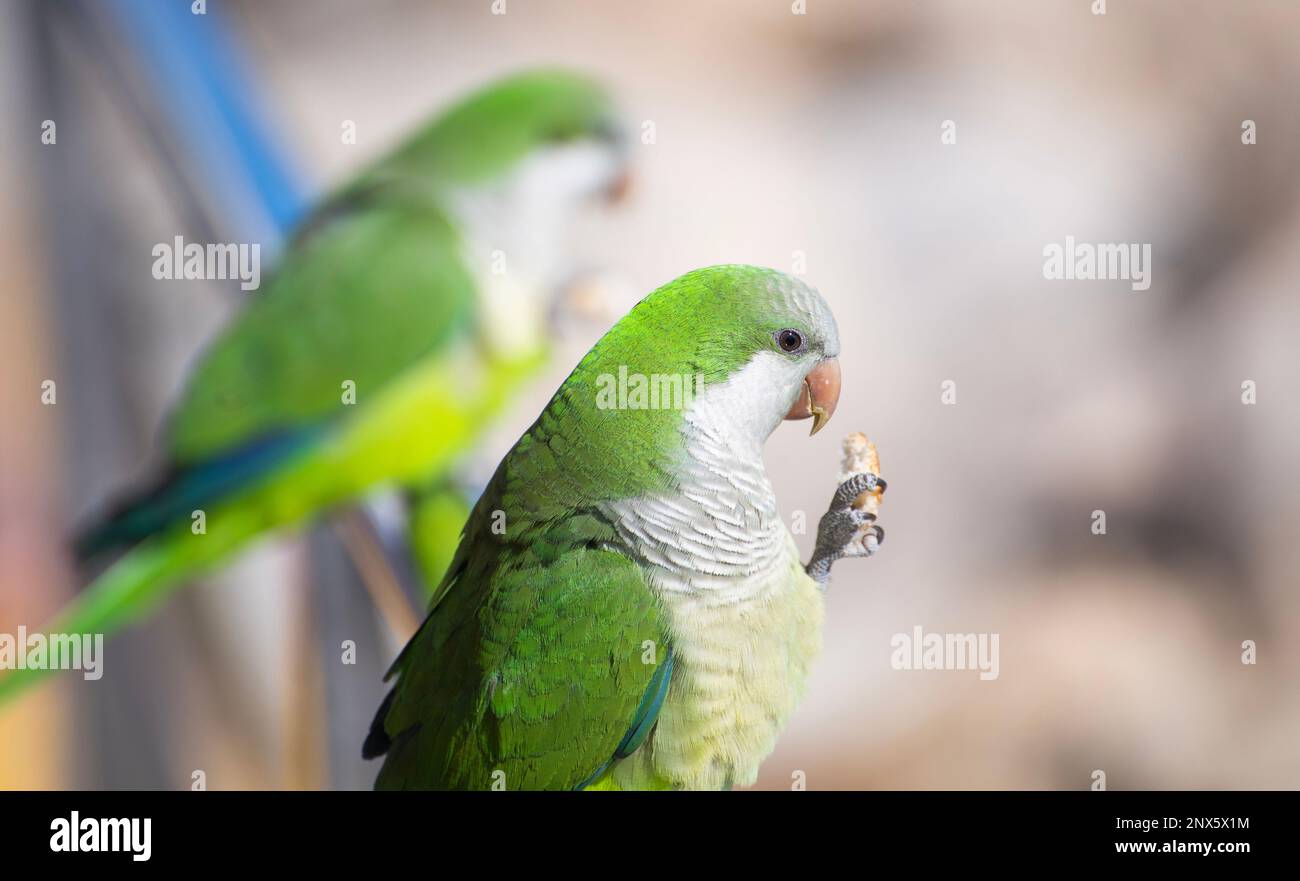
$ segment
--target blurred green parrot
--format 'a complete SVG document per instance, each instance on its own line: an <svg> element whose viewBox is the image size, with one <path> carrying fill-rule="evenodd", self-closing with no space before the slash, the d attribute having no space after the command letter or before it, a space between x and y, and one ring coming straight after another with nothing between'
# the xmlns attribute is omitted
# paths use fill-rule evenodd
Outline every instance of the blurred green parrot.
<svg viewBox="0 0 1300 881"><path fill-rule="evenodd" d="M448 488L448 474L525 380L545 362L553 296L571 278L561 235L584 204L621 194L626 159L612 103L601 87L567 71L518 74L466 98L326 199L298 230L272 276L196 365L166 429L170 469L159 485L127 501L75 542L82 559L116 547L129 549L50 625L63 632L108 632L139 615L179 584L224 561L254 538L358 498L381 485L416 487L417 556L426 572L441 574L467 510ZM38 670L0 677L0 694L12 690Z"/></svg>
<svg viewBox="0 0 1300 881"><path fill-rule="evenodd" d="M464 536L424 623L388 672L398 680L380 707L362 749L365 757L385 756L377 788L522 789L716 789L751 783L795 707L821 642L824 587L836 559L873 554L883 537L873 514L852 506L859 493L885 490L878 474L858 473L841 482L819 524L816 549L805 567L779 511L762 459L762 445L783 419L813 418L814 434L831 417L840 392L839 337L832 313L819 293L791 276L750 266L718 266L689 273L648 295L591 349L500 465L467 524Z"/></svg>

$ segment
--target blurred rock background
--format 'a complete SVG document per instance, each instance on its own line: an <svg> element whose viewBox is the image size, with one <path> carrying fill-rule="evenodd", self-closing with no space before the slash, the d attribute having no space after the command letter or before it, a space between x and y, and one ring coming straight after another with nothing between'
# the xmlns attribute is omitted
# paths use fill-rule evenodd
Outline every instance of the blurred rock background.
<svg viewBox="0 0 1300 881"><path fill-rule="evenodd" d="M243 44L242 74L313 192L343 178L435 108L501 72L558 63L601 75L619 97L634 141L635 189L623 214L574 231L587 265L601 269L611 318L659 284L697 265L739 261L799 270L832 302L842 330L845 391L832 428L810 441L799 425L779 429L766 454L781 505L814 525L833 484L842 434L863 429L877 442L891 489L881 517L889 538L878 557L840 564L828 600L826 648L799 714L762 771L759 788L788 788L800 771L809 788L1087 788L1101 769L1110 788L1300 787L1300 572L1297 370L1300 122L1292 97L1300 87L1300 7L1268 0L1111 2L1100 16L1089 0L922 3L810 0L802 16L786 0L643 3L509 0L503 16L489 2L208 1ZM153 280L152 243L205 236L112 73L85 57L84 4L7 1L0 40L0 424L0 632L37 625L71 593L75 578L63 547L69 525L154 464L152 438L197 351L241 301L237 285ZM101 682L65 676L0 712L0 787L186 788L199 768L212 788L367 787L376 769L357 754L395 644L358 589L330 533L267 542L220 576L110 643ZM1042 249L1066 239L1152 244L1152 284L1044 280ZM891 668L891 635L924 631L1000 635L1000 676ZM490 470L603 328L571 329L551 370L482 448L478 470ZM339 640L356 639L360 663L338 670ZM43 378L59 380L58 406L40 406ZM39 142L45 118L59 119L57 147ZM1258 664L1241 663L1243 640L1258 644ZM357 144L341 143L342 121L356 121ZM1107 512L1107 534L1091 532L1093 510ZM1254 120L1258 143L1242 144L1242 121ZM1256 383L1258 404L1242 404L1243 381ZM955 382L956 404L941 403L943 382ZM945 120L955 123L956 144L940 141Z"/></svg>

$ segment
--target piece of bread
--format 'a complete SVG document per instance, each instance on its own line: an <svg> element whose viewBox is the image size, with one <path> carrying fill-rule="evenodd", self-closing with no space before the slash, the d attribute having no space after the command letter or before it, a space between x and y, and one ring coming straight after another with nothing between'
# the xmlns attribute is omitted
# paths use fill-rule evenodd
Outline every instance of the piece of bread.
<svg viewBox="0 0 1300 881"><path fill-rule="evenodd" d="M842 483L856 474L871 473L880 476L880 464L877 449L865 434L859 432L848 435L843 442L843 456L838 482ZM861 493L852 503L853 507L878 516L884 490L878 489ZM862 527L856 541L865 539L875 545L875 534L869 534L871 522Z"/></svg>

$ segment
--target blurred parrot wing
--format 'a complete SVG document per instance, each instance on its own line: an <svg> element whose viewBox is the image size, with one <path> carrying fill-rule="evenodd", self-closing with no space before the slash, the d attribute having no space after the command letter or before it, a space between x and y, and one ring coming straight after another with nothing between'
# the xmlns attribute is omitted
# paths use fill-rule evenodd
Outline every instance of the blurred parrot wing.
<svg viewBox="0 0 1300 881"><path fill-rule="evenodd" d="M399 195L390 188L340 208L328 204L295 241L263 292L210 348L192 376L170 423L171 450L178 463L189 464L227 453L250 442L347 414L346 392L353 390L359 403L414 364L445 349L450 341L471 333L475 320L475 284L462 261L460 242L452 224L429 198Z"/></svg>
<svg viewBox="0 0 1300 881"><path fill-rule="evenodd" d="M400 678L377 715L364 749L366 757L387 753L376 788L506 789L575 789L593 781L615 760L635 752L652 728L671 679L672 658L661 613L639 566L618 552L584 546L538 552L504 544L501 548L459 554L439 600L394 667ZM477 545L494 540L481 534Z"/></svg>
<svg viewBox="0 0 1300 881"><path fill-rule="evenodd" d="M345 209L327 208L298 239L267 286L209 349L194 371L170 422L171 469L160 483L117 504L107 518L77 538L77 552L83 558L108 547L136 542L261 481L344 422L370 418L370 404L397 379L437 358L454 358L457 339L473 340L475 287L460 258L458 241L449 223L428 200L377 196L370 202L350 202Z"/></svg>

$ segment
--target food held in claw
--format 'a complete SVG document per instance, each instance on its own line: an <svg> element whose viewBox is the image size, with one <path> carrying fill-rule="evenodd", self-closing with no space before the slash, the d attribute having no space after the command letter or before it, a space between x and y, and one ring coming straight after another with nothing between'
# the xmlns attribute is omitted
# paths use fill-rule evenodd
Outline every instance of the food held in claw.
<svg viewBox="0 0 1300 881"><path fill-rule="evenodd" d="M838 481L841 483L857 474L868 473L881 477L879 457L876 447L861 431L847 436L842 443L843 457ZM883 495L883 486L874 490L861 493L852 503L853 507L873 515L872 522L878 514ZM876 541L875 535L869 533L871 522L867 522L860 531L858 540Z"/></svg>

